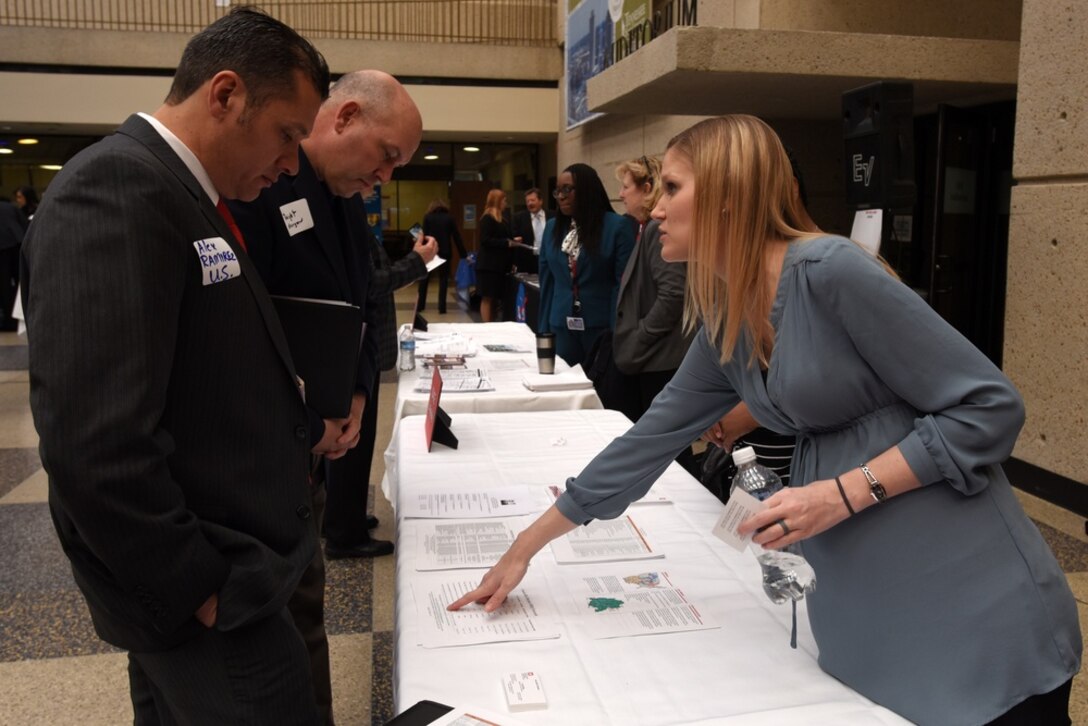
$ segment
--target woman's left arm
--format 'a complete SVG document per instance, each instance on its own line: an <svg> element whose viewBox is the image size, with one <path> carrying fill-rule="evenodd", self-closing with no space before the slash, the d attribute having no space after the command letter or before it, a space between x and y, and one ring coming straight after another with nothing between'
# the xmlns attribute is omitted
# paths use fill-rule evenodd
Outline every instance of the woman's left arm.
<svg viewBox="0 0 1088 726"><path fill-rule="evenodd" d="M811 263L810 282L818 292L812 297L820 308L816 313L837 319L860 355L884 384L918 412L911 431L895 445L865 462L859 460L858 467L839 473L838 479L815 481L804 487L781 492L768 500L769 509L752 518L743 527L745 533L785 519L790 534L782 537L783 527L771 526L753 539L759 543L776 548L823 531L854 513L879 503L873 492L882 487L887 499L919 487L944 482L966 495L975 495L989 484L992 467L1008 458L1024 420L1024 408L1020 395L996 366L935 312L912 289L892 278L875 260L854 244L837 245L819 262ZM880 487L871 487L869 477L859 466L864 462Z"/></svg>

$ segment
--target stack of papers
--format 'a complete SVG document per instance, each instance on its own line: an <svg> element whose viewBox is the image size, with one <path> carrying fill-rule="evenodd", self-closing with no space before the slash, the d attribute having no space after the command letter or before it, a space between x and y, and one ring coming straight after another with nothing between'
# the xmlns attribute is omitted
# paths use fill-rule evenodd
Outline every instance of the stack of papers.
<svg viewBox="0 0 1088 726"><path fill-rule="evenodd" d="M482 392L495 390L495 386L485 371L478 369L443 369L440 374L443 382L442 389L443 393L466 392ZM420 393L429 393L431 388L432 375L424 373L417 382L414 391Z"/></svg>
<svg viewBox="0 0 1088 726"><path fill-rule="evenodd" d="M549 375L534 373L524 373L523 378L523 385L531 391L561 391L587 389L591 389L593 384L585 375L580 365L577 365L568 371L562 373Z"/></svg>
<svg viewBox="0 0 1088 726"><path fill-rule="evenodd" d="M456 333L445 335L431 335L426 333L416 332L414 336L416 343L416 358L432 357L438 355L471 357L477 354L476 344L470 339Z"/></svg>

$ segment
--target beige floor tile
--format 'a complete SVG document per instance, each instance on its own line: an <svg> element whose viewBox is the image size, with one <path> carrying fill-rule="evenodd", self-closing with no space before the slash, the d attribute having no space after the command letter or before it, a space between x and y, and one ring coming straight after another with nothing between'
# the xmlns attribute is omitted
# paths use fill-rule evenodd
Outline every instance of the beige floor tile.
<svg viewBox="0 0 1088 726"><path fill-rule="evenodd" d="M1088 536L1085 532L1085 518L1075 513L1057 506L1018 489L1014 489L1015 493L1028 515L1034 519L1050 526L1082 542L1088 542Z"/></svg>
<svg viewBox="0 0 1088 726"><path fill-rule="evenodd" d="M29 370L11 370L9 371L0 371L0 384L7 383L16 383L20 382L25 383L29 383Z"/></svg>
<svg viewBox="0 0 1088 726"><path fill-rule="evenodd" d="M0 346L23 346L27 345L27 339L25 335L20 335L14 332L0 332Z"/></svg>
<svg viewBox="0 0 1088 726"><path fill-rule="evenodd" d="M333 712L338 726L359 726L370 723L371 710L372 646L371 634L360 634L330 636L330 663L333 693Z"/></svg>
<svg viewBox="0 0 1088 726"><path fill-rule="evenodd" d="M48 477L44 469L40 469L33 474L0 499L0 504L15 504L42 503L48 501Z"/></svg>
<svg viewBox="0 0 1088 726"><path fill-rule="evenodd" d="M0 663L0 681L3 685L2 706L0 710L0 725L25 726L29 724L78 724L82 726L112 726L132 722L133 716L128 690L127 655L114 654Z"/></svg>
<svg viewBox="0 0 1088 726"><path fill-rule="evenodd" d="M38 436L34 427L29 405L29 382L10 382L0 384L0 447L36 447L38 443Z"/></svg>

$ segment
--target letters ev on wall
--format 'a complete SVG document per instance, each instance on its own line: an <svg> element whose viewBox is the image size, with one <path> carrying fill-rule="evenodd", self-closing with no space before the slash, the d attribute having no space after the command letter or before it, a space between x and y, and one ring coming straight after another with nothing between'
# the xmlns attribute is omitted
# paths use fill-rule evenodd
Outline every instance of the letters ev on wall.
<svg viewBox="0 0 1088 726"><path fill-rule="evenodd" d="M846 196L848 205L854 209L879 209L906 211L913 209L915 198L913 137L913 86L908 83L879 82L845 92L842 99Z"/></svg>

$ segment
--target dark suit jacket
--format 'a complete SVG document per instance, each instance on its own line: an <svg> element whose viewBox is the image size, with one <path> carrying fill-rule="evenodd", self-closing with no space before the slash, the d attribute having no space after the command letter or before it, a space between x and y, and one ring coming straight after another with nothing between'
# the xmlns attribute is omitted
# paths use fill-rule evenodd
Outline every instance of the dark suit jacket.
<svg viewBox="0 0 1088 726"><path fill-rule="evenodd" d="M510 226L506 221L498 222L488 214L482 214L479 219L479 231L480 247L477 258L476 267L477 271L483 271L503 273L509 272L511 265L511 249L508 242L513 238Z"/></svg>
<svg viewBox="0 0 1088 726"><path fill-rule="evenodd" d="M300 148L298 173L293 177L283 176L251 203L230 202L231 210L246 240L250 254L271 294L343 301L362 307L369 331L376 323L376 317L367 304L370 284L370 264L366 256L366 236L369 231L365 211L361 207L353 213L346 200L332 194L318 178L305 153ZM369 396L371 386L378 372L378 349L374 334L366 334L363 339L356 379L356 388ZM281 206L301 200L306 199L314 226L291 236L280 210Z"/></svg>
<svg viewBox="0 0 1088 726"><path fill-rule="evenodd" d="M140 652L168 648L202 632L193 612L214 592L219 594L217 629L230 630L282 610L315 551L316 539L309 515L307 416L282 330L260 276L196 180L149 123L134 115L113 135L78 154L52 182L23 246L24 302L30 347L31 405L49 485L49 502L56 529L101 638L119 647ZM223 238L228 248L218 263L203 268L198 246L208 238ZM225 278L221 273L233 253L241 275Z"/></svg>
<svg viewBox="0 0 1088 726"><path fill-rule="evenodd" d="M375 329L379 352L379 365L381 370L390 370L397 361L399 342L397 336L397 325L394 292L399 289L427 275L426 265L419 254L412 251L394 263L382 245L368 228L368 239L367 243L372 266L373 283L371 287L371 302L377 318ZM361 199L358 203L362 206Z"/></svg>
<svg viewBox="0 0 1088 726"><path fill-rule="evenodd" d="M661 258L660 221L652 220L644 226L643 233L628 262L618 293L617 316L613 340L613 359L621 372L631 375L644 372L670 371L678 368L692 340L692 335L684 335L682 328L686 263L668 263Z"/></svg>
<svg viewBox="0 0 1088 726"><path fill-rule="evenodd" d="M468 256L455 221L446 208L439 208L424 216L422 227L425 236L431 236L436 239L439 255L448 260L451 255L451 241L455 244L461 259Z"/></svg>
<svg viewBox="0 0 1088 726"><path fill-rule="evenodd" d="M634 245L634 231L628 220L612 212L606 212L600 245L596 255L589 255L583 247L577 261L577 277L583 317L586 327L611 328L615 320L617 294L623 272ZM566 319L571 313L573 298L572 279L566 254L561 251L561 241L554 241L556 220L552 219L547 223L539 257L540 301L540 333L566 328Z"/></svg>
<svg viewBox="0 0 1088 726"><path fill-rule="evenodd" d="M515 237L522 236L523 243L529 246L533 246L534 238L531 216L527 210L522 210L513 216L513 232ZM545 219L545 227L548 220L552 219L554 215L550 210L544 209Z"/></svg>

